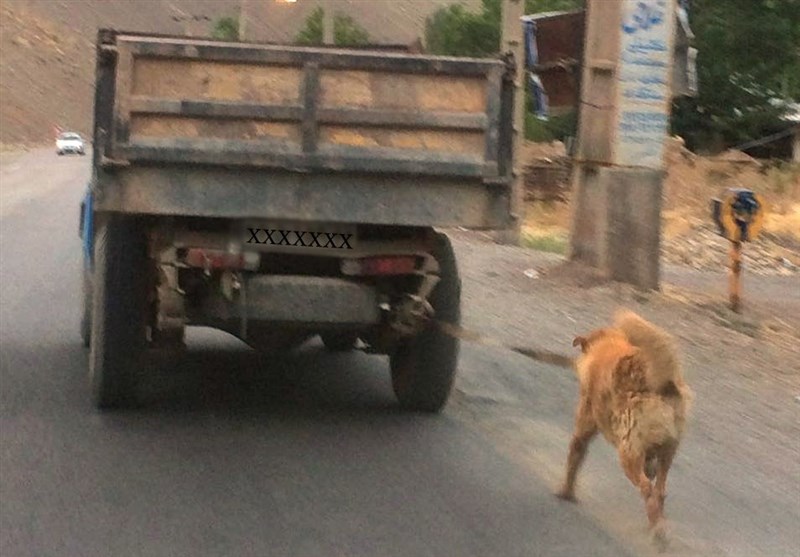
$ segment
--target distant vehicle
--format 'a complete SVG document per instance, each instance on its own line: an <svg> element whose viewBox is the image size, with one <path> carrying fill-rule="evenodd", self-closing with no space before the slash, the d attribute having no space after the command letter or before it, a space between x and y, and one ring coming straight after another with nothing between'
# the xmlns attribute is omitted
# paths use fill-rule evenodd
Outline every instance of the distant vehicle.
<svg viewBox="0 0 800 557"><path fill-rule="evenodd" d="M80 155L85 155L85 146L83 140L79 134L70 132L66 132L60 134L56 140L57 155L63 155L66 153L76 153Z"/></svg>

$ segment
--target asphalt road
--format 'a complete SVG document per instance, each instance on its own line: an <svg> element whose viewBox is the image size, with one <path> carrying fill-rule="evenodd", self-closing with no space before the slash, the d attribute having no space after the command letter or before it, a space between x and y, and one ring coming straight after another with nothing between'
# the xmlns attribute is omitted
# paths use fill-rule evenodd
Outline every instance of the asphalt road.
<svg viewBox="0 0 800 557"><path fill-rule="evenodd" d="M441 416L414 416L396 411L384 359L358 354L331 357L313 343L285 361L270 363L267 368L236 340L203 330L190 335L190 353L185 363L154 378L146 387L148 406L135 412L102 415L92 410L88 400L87 357L78 335L80 248L77 236L77 208L89 170L89 157L57 157L50 149L2 158L0 223L0 555L5 556L340 556L622 556L629 551L579 506L563 504L551 496L551 486L497 448L487 436L476 431L455 405ZM488 353L469 347L464 350L463 366L483 366ZM519 358L492 351L492 366L520 366Z"/></svg>
<svg viewBox="0 0 800 557"><path fill-rule="evenodd" d="M464 345L455 398L441 416L409 416L396 410L385 360L361 354L329 355L315 342L283 361L262 362L237 340L208 330L192 331L187 360L150 378L143 391L148 405L136 412L102 415L88 406L87 357L78 338L80 249L77 234L77 208L89 170L89 157L58 157L47 149L21 154L0 154L0 556L254 555L299 556L551 556L653 555L640 499L619 468L614 451L603 441L594 442L578 486L579 506L563 503L550 494L561 479L577 390L573 374L501 350ZM800 404L795 403L797 353L757 347L758 339L737 335L675 305L650 303L656 321L681 325L690 382L697 396L686 439L671 471L667 512L671 544L664 557L800 557ZM532 338L541 346L560 349L572 334L604 319L620 300L613 292L560 290L524 277L522 270L543 264L541 253L459 241L455 243L465 277L465 323L516 344ZM762 282L753 296L785 317L797 303L796 282ZM708 276L668 276L704 290Z"/></svg>

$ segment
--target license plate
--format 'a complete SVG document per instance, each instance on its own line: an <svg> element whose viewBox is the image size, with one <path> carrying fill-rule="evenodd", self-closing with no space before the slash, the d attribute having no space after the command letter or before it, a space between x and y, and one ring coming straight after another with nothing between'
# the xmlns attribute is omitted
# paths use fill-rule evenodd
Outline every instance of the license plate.
<svg viewBox="0 0 800 557"><path fill-rule="evenodd" d="M257 222L245 224L242 234L242 240L244 248L265 251L331 255L340 253L344 255L356 249L357 243L356 227L351 225L315 223Z"/></svg>

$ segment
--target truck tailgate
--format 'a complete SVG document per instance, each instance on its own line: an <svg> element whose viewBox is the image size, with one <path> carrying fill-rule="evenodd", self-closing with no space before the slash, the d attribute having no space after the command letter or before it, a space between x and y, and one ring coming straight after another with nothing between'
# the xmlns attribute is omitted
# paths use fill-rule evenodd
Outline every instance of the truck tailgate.
<svg viewBox="0 0 800 557"><path fill-rule="evenodd" d="M95 119L95 166L99 173L114 180L99 179L98 210L199 216L281 218L431 226L503 227L507 223L511 160L513 87L506 63L500 60L436 57L372 51L239 43L99 31Z"/></svg>
<svg viewBox="0 0 800 557"><path fill-rule="evenodd" d="M265 166L309 171L329 170L424 174L492 178L499 177L501 99L505 66L501 61L412 56L402 54L232 43L126 35L116 37L117 60L111 153L115 159Z"/></svg>

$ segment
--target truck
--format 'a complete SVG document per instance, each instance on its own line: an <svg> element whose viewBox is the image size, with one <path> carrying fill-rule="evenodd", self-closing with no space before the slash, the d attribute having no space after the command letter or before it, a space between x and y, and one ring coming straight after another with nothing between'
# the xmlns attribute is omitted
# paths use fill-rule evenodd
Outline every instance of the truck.
<svg viewBox="0 0 800 557"><path fill-rule="evenodd" d="M92 174L81 208L79 232L83 247L83 312L80 331L88 350L92 405L104 411L137 403L137 388L155 354L182 354L189 325L223 329L263 353L287 352L317 335L331 352L359 349L386 356L397 403L408 411L439 412L446 404L457 371L460 341L439 325L461 323L461 283L454 252L444 228L505 229L511 221L514 60L457 58L372 50L231 42L100 29L97 35Z"/></svg>

